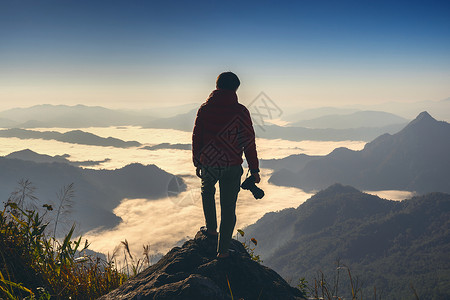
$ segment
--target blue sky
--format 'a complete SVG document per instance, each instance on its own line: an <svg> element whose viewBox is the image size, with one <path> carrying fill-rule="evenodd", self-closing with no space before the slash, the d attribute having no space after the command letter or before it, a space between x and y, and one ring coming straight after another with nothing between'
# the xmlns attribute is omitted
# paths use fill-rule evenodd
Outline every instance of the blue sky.
<svg viewBox="0 0 450 300"><path fill-rule="evenodd" d="M322 1L318 0L280 1L192 1L77 0L1 0L0 8L0 108L48 103L73 105L78 103L111 107L147 108L155 106L202 102L214 87L214 79L221 71L235 71L241 79L242 85L238 92L242 102L250 102L261 90L283 106L316 106L395 101L408 102L423 100L439 100L450 96L450 1Z"/></svg>

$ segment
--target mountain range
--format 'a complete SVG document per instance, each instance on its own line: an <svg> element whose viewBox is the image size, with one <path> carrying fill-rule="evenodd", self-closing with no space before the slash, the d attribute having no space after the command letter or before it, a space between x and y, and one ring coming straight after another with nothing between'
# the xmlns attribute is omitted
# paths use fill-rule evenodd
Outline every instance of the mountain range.
<svg viewBox="0 0 450 300"><path fill-rule="evenodd" d="M387 102L378 104L374 104L368 105L362 104L352 107L359 110L368 110L383 111L395 114L408 119L412 119L418 112L423 111L427 111L438 119L443 120L450 122L450 97L438 101L434 101L428 100L408 103L400 102Z"/></svg>
<svg viewBox="0 0 450 300"><path fill-rule="evenodd" d="M318 190L337 182L354 186L359 189L370 190L400 190L415 191L420 193L435 192L450 192L449 180L450 171L450 124L442 121L437 121L426 112L422 112L401 131L393 135L387 134L382 135L366 145L363 150L355 151L344 148L338 148L326 156L320 157L312 157L306 156L286 158L292 166L298 165L298 169L282 169L274 172L268 182L278 185L298 187L307 191ZM273 168L277 169L277 165L281 166L281 162L276 163L271 161Z"/></svg>
<svg viewBox="0 0 450 300"><path fill-rule="evenodd" d="M281 126L265 124L261 124L254 120L254 126L257 137L271 139L282 139L294 141L309 140L324 140L328 141L359 140L368 141L384 133L395 133L406 125L406 119L382 112L361 112L356 114L340 116L341 127L345 124L356 124L346 128L311 128L295 126ZM196 115L197 108L186 113L180 114L172 117L159 119L148 122L142 127L146 128L175 129L189 132L192 131ZM337 121L331 120L332 116L321 117L328 120L323 122L331 126L336 125ZM372 119L378 118L378 125L375 124L366 116L370 114ZM359 119L358 123L355 119Z"/></svg>
<svg viewBox="0 0 450 300"><path fill-rule="evenodd" d="M71 106L61 105L39 105L27 108L16 108L0 112L0 127L7 128L49 128L53 127L68 128L75 128L121 126L131 125L146 128L173 129L191 132L192 130L197 110L201 103L165 108L156 108L152 110L114 110L101 107L94 107L82 105ZM309 140L361 140L368 141L384 133L393 133L399 130L405 123L404 119L381 111L359 112L355 109L349 110L333 108L324 108L322 109L310 110L300 113L301 119L296 119L292 126L280 126L265 124L259 126L259 121L255 119L255 127L258 137L272 139L285 139L294 141ZM311 127L311 122L319 122L321 126ZM311 120L313 115L321 118L316 120ZM323 115L327 112L339 112L334 114ZM306 122L303 127L298 125Z"/></svg>
<svg viewBox="0 0 450 300"><path fill-rule="evenodd" d="M379 111L359 111L348 114L332 114L310 119L306 119L288 124L293 127L320 128L324 129L329 128L337 129L360 128L386 127L386 126L398 124L405 124L409 121L406 119L390 113Z"/></svg>
<svg viewBox="0 0 450 300"><path fill-rule="evenodd" d="M143 126L143 128L148 128L169 129L174 129L183 131L187 131L189 132L193 130L194 123L196 115L198 108L197 108L189 110L190 111L173 116L165 118L161 118L147 122Z"/></svg>
<svg viewBox="0 0 450 300"><path fill-rule="evenodd" d="M111 212L125 198L139 198L156 199L173 195L185 190L186 186L181 178L168 173L154 165L131 164L117 170L100 170L84 169L65 163L61 157L55 158L33 154L26 152L28 158L47 162L38 162L13 158L0 157L0 198L3 202L7 201L13 191L17 189L20 179L28 179L36 189L35 196L39 199L40 207L44 204L57 204L56 193L73 182L74 186L74 210L71 218L79 225L78 229L83 232L99 227L111 228L119 223L120 219ZM21 153L22 159L25 153Z"/></svg>
<svg viewBox="0 0 450 300"><path fill-rule="evenodd" d="M191 150L191 144L185 144L179 143L175 144L165 143L162 143L151 146L146 146L141 148L141 149L150 150L173 149L182 150Z"/></svg>
<svg viewBox="0 0 450 300"><path fill-rule="evenodd" d="M54 131L39 131L16 128L12 128L10 129L6 129L0 130L0 137L14 137L22 139L35 139L54 140L69 143L86 145L107 146L122 148L136 147L141 146L141 143L134 141L125 141L112 137L104 138L91 133L80 130L73 130L63 133L58 132Z"/></svg>
<svg viewBox="0 0 450 300"><path fill-rule="evenodd" d="M128 125L139 125L147 122L154 117L150 115L137 112L114 110L102 107L94 106L77 105L75 106L42 104L26 108L15 108L0 112L0 118L5 118L14 122L13 127L23 128L52 127L74 128L97 127L102 127Z"/></svg>
<svg viewBox="0 0 450 300"><path fill-rule="evenodd" d="M352 187L336 184L321 191L302 204L298 208L269 213L252 225L245 229L246 236L256 238L258 245L255 251L260 254L265 264L277 271L285 278L298 279L304 276L310 284L321 277L319 271L323 272L328 281L332 283L339 270L342 283L348 284L346 268L350 269L353 276L363 283L362 290L366 298L373 297L374 286L383 299L414 299L413 286L420 299L448 299L450 295L450 194L432 193L399 202L386 200L359 191ZM339 261L340 268L335 264Z"/></svg>
<svg viewBox="0 0 450 300"><path fill-rule="evenodd" d="M314 156L303 154L295 154L279 159L260 159L260 164L262 168L266 168L271 169L278 171L282 170L281 174L286 171L291 172L297 172L301 170L306 164L313 160L322 158L324 156Z"/></svg>
<svg viewBox="0 0 450 300"><path fill-rule="evenodd" d="M26 161L30 161L38 163L52 163L54 162L59 163L63 163L78 167L89 166L95 166L100 164L111 160L107 158L103 160L99 161L94 161L90 160L86 161L72 161L68 159L71 156L68 154L58 155L52 156L43 154L39 154L29 149L25 149L23 150L15 151L3 157L10 159L18 159Z"/></svg>
<svg viewBox="0 0 450 300"><path fill-rule="evenodd" d="M365 127L340 129L328 128L314 128L296 127L272 125L267 125L261 126L255 126L256 137L270 139L282 139L292 141L302 141L306 140L317 141L343 141L347 140L364 141L369 141L378 136L385 133L394 133L403 128L405 124L396 124L379 127Z"/></svg>
<svg viewBox="0 0 450 300"><path fill-rule="evenodd" d="M375 104L367 104L362 101L356 105L349 105L337 107L330 107L332 106L306 109L299 111L297 107L289 107L288 109L284 109L285 112L282 117L286 121L294 123L300 121L314 119L326 116L346 115L350 115L356 112L363 111L376 111L390 113L409 120L413 119L420 111L427 111L438 119L450 122L450 98L446 98L438 101L422 101L405 103L403 102L395 102L393 101Z"/></svg>
<svg viewBox="0 0 450 300"><path fill-rule="evenodd" d="M168 107L157 107L150 109L138 109L134 110L112 109L96 106L77 105L73 106L44 104L25 108L14 108L0 112L0 128L48 128L52 127L73 128L120 126L130 125L159 128L170 128L172 122L175 129L191 131L196 111L203 101L199 100L200 102ZM424 101L411 103L389 102L374 105L362 104L356 106L338 107L323 107L299 110L299 107L282 108L286 112L280 117L285 121L291 122L291 127L330 128L382 127L396 123L404 123L403 119L412 119L418 112L426 110L441 120L450 121L450 98L439 101ZM379 115L372 120L359 117L365 114L371 116ZM315 121L316 125L310 124ZM162 123L168 125L163 127Z"/></svg>

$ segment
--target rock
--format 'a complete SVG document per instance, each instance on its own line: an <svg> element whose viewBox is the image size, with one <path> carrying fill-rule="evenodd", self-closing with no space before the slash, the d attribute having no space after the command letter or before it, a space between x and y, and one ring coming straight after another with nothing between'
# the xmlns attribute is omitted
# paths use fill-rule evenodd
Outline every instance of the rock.
<svg viewBox="0 0 450 300"><path fill-rule="evenodd" d="M230 258L218 260L216 256L217 239L205 236L202 232L198 232L193 240L186 241L182 247L175 247L171 250L157 263L126 282L122 286L99 298L103 300L112 299L134 299L138 300L151 299L206 299L223 300L233 299L275 299L305 299L300 291L292 287L280 276L274 271L251 259L241 242L233 239L230 248L234 251Z"/></svg>

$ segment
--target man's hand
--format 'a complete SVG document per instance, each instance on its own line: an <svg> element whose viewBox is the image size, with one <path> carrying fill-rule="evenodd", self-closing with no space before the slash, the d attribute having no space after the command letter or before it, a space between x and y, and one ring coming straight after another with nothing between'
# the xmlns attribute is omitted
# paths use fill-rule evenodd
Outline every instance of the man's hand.
<svg viewBox="0 0 450 300"><path fill-rule="evenodd" d="M254 176L255 180L255 183L259 183L261 180L259 172L255 173L253 173L252 176Z"/></svg>
<svg viewBox="0 0 450 300"><path fill-rule="evenodd" d="M197 177L202 178L201 173L201 167L196 167L196 173Z"/></svg>

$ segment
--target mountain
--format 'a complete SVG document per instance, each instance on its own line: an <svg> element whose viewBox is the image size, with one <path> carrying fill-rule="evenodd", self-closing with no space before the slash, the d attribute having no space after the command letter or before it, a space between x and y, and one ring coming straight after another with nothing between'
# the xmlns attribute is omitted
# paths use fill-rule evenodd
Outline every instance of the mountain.
<svg viewBox="0 0 450 300"><path fill-rule="evenodd" d="M86 161L69 161L67 158L71 156L68 154L52 156L37 153L29 149L26 149L14 152L13 152L3 157L10 159L17 159L39 163L53 163L53 162L69 164L73 166L93 166L98 165L105 162L108 162L110 159L107 158L101 161L94 161L90 160Z"/></svg>
<svg viewBox="0 0 450 300"><path fill-rule="evenodd" d="M409 103L397 102L390 102L378 104L370 105L360 105L356 108L366 110L373 110L389 112L403 117L408 119L412 118L422 111L427 111L438 119L443 120L450 122L450 102L448 98L438 101L421 101Z"/></svg>
<svg viewBox="0 0 450 300"><path fill-rule="evenodd" d="M331 282L336 274L336 262L340 259L340 265L350 268L353 276L363 283L363 293L369 298L373 297L374 286L383 299L414 299L414 294L410 287L412 285L417 292L420 299L449 299L450 295L450 221L450 194L432 193L399 202L385 200L378 197L360 192L352 187L336 184L316 194L297 208L267 214L256 223L245 229L246 235L256 238L258 242L257 252L268 266L280 273L283 277L297 279L305 276L311 284L320 269ZM341 281L346 281L345 268L342 268Z"/></svg>
<svg viewBox="0 0 450 300"><path fill-rule="evenodd" d="M217 240L206 236L199 231L194 239L184 243L182 247L176 247L169 251L163 258L153 265L108 294L99 298L99 300L118 299L147 299L162 300L185 299L220 300L239 299L284 300L305 299L300 291L292 287L274 271L254 261L241 243L236 240L232 240L230 249L234 250L233 256L225 260L219 260L215 258L217 246Z"/></svg>
<svg viewBox="0 0 450 300"><path fill-rule="evenodd" d="M92 127L102 127L128 125L140 125L154 118L148 114L139 112L115 110L109 109L103 107L79 105L74 106L60 105L53 105L46 104L42 105L38 105L27 108L15 108L0 112L0 118L6 118L15 122L12 126L22 128L45 127L79 128Z"/></svg>
<svg viewBox="0 0 450 300"><path fill-rule="evenodd" d="M110 228L118 224L121 220L111 212L118 206L121 200L125 198L139 198L156 199L179 193L186 188L182 179L164 171L154 165L132 164L116 170L100 170L84 169L64 163L55 162L49 163L38 163L30 161L0 157L0 198L3 202L7 201L13 191L17 189L20 179L28 179L36 189L35 195L39 200L39 208L44 204L57 205L56 193L66 186L74 183L74 210L71 216L76 222L80 231L84 232L97 227L103 227Z"/></svg>
<svg viewBox="0 0 450 300"><path fill-rule="evenodd" d="M139 142L135 141L125 141L112 137L104 138L91 133L79 130L74 130L63 133L58 132L54 131L38 131L16 128L0 130L0 137L14 137L22 139L35 139L54 140L68 143L88 145L103 146L107 147L108 146L122 148L137 147L142 145Z"/></svg>
<svg viewBox="0 0 450 300"><path fill-rule="evenodd" d="M254 120L254 126L257 137L271 139L284 139L293 141L310 140L343 141L341 140L359 140L368 141L384 133L394 133L404 127L404 124L392 124L384 126L369 128L369 127L338 129L306 128L302 127L285 127L274 125L258 125L259 123ZM173 129L191 132L193 128L198 107L186 113L177 115L173 117L157 119L143 125L144 128L150 128Z"/></svg>
<svg viewBox="0 0 450 300"><path fill-rule="evenodd" d="M432 101L428 100L424 101L408 102L395 102L393 101L375 104L367 104L363 101L356 105L349 105L338 107L321 107L304 110L298 107L292 107L284 108L283 119L290 122L295 122L314 119L329 115L349 115L356 112L363 111L376 111L390 113L409 120L413 119L420 111L427 111L438 119L450 122L450 97L437 101Z"/></svg>
<svg viewBox="0 0 450 300"><path fill-rule="evenodd" d="M288 121L291 122L296 122L300 120L306 120L318 118L328 115L345 115L353 113L359 110L358 109L350 108L327 107L318 107L320 108L315 108L303 110L299 112L291 113L296 110L293 107L290 114L289 112L284 118Z"/></svg>
<svg viewBox="0 0 450 300"><path fill-rule="evenodd" d="M422 112L402 130L394 135L386 134L380 136L369 143L360 151L355 151L344 148L339 148L327 155L307 162L301 170L294 172L287 170L275 171L268 181L274 184L298 187L308 191L318 190L337 182L350 185L366 190L401 190L416 191L420 193L435 192L450 192L448 181L450 173L450 124L442 121L437 121L426 112Z"/></svg>
<svg viewBox="0 0 450 300"><path fill-rule="evenodd" d="M193 129L195 120L198 109L200 105L198 107L194 109L192 109L186 113L179 114L173 117L161 118L148 122L143 125L143 128L150 128L169 129L173 129L191 132Z"/></svg>
<svg viewBox="0 0 450 300"><path fill-rule="evenodd" d="M0 118L0 128L7 128L12 127L17 125L17 122L11 120L6 118Z"/></svg>
<svg viewBox="0 0 450 300"><path fill-rule="evenodd" d="M323 157L321 156L312 156L304 154L295 154L284 158L278 159L260 159L260 164L262 168L266 168L271 169L278 171L283 170L287 170L291 172L296 172L300 170L309 162L315 159Z"/></svg>
<svg viewBox="0 0 450 300"><path fill-rule="evenodd" d="M18 159L28 161L32 161L38 163L53 163L53 162L70 164L71 162L65 158L67 157L65 156L51 156L43 154L39 154L29 149L24 149L26 150L22 150L14 152L13 152L5 156L5 158L12 159Z"/></svg>
<svg viewBox="0 0 450 300"><path fill-rule="evenodd" d="M319 128L325 129L326 128L340 129L355 128L365 128L382 127L399 124L405 125L409 120L390 113L378 111L359 111L349 114L341 114L327 115L316 118L298 121L290 124L290 126L296 127Z"/></svg>
<svg viewBox="0 0 450 300"><path fill-rule="evenodd" d="M190 111L194 109L198 109L200 105L200 103L191 103L187 104L184 104L172 106L158 107L153 107L150 109L145 109L139 110L145 114L152 116L159 119L162 118L167 118L186 113L188 111Z"/></svg>
<svg viewBox="0 0 450 300"><path fill-rule="evenodd" d="M141 149L150 150L173 149L184 150L191 150L191 144L183 144L179 143L175 144L165 143L161 143L156 145L150 146L146 146L141 148Z"/></svg>
<svg viewBox="0 0 450 300"><path fill-rule="evenodd" d="M397 132L403 128L405 124L397 124L380 127L367 127L342 129L326 128L328 129L318 128L292 127L285 127L274 125L265 125L261 126L254 122L254 126L257 137L269 139L283 139L291 141L301 141L305 140L322 141L342 141L346 140L369 141L382 134L387 133L393 133Z"/></svg>

